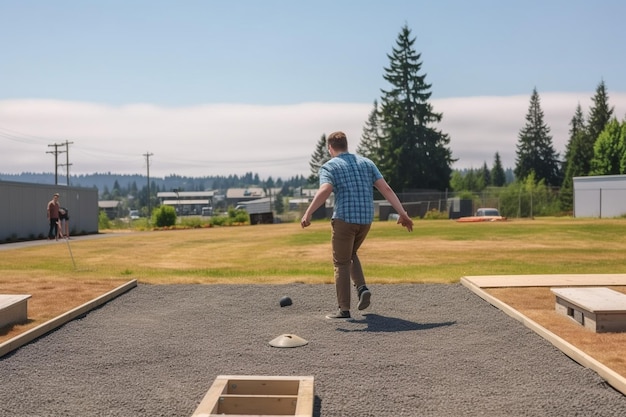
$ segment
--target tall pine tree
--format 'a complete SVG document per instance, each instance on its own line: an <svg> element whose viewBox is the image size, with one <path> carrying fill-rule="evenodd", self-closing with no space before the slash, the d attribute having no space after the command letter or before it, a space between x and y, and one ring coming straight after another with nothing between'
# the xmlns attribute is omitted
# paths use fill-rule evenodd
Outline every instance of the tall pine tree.
<svg viewBox="0 0 626 417"><path fill-rule="evenodd" d="M584 118L581 107L579 102L576 109L575 113L570 122L569 139L566 148L564 156L564 164L563 169L566 170L568 162L572 156L572 152L573 138L580 134L585 132L586 127Z"/></svg>
<svg viewBox="0 0 626 417"><path fill-rule="evenodd" d="M589 175L592 171L591 162L594 158L594 148L597 140L611 118L613 111L608 102L608 96L605 84L602 80L597 87L595 94L592 98L593 103L589 111L588 122L585 121L579 105L571 122L570 135L563 164L564 176L560 194L560 201L561 209L565 211L571 211L573 207L573 177Z"/></svg>
<svg viewBox="0 0 626 417"><path fill-rule="evenodd" d="M584 118L580 104L578 104L574 115L570 123L569 139L566 146L565 157L562 165L562 169L564 173L563 181L559 196L559 202L561 210L570 212L573 208L573 177L588 174L588 165L593 155L592 153L586 155L585 148L593 152L593 148L586 148L583 144L587 136L586 128Z"/></svg>
<svg viewBox="0 0 626 417"><path fill-rule="evenodd" d="M311 173L307 180L309 184L317 184L319 181L319 170L322 165L327 162L331 158L327 148L326 136L327 135L323 134L318 141L314 152L311 157L309 164Z"/></svg>
<svg viewBox="0 0 626 417"><path fill-rule="evenodd" d="M485 188L491 185L492 183L491 171L489 169L485 161L482 168L479 172L483 186L483 188Z"/></svg>
<svg viewBox="0 0 626 417"><path fill-rule="evenodd" d="M613 114L614 108L610 107L608 102L609 98L604 81L602 80L598 86L595 94L592 100L593 102L588 119L588 129L589 139L593 148L595 142L606 126L609 121L610 121Z"/></svg>
<svg viewBox="0 0 626 417"><path fill-rule="evenodd" d="M491 175L492 185L498 187L503 187L506 183L506 177L505 172L502 165L501 158L497 151L494 157L494 164L491 171Z"/></svg>
<svg viewBox="0 0 626 417"><path fill-rule="evenodd" d="M379 112L377 100L374 100L373 108L369 115L363 130L360 142L356 150L357 153L370 159L378 165L380 162L380 141L379 118L378 114Z"/></svg>
<svg viewBox="0 0 626 417"><path fill-rule="evenodd" d="M390 63L382 77L391 85L389 90L382 89L381 108L380 114L381 148L380 158L377 162L382 173L393 188L399 191L419 188L444 190L448 188L451 174L452 154L448 146L450 141L449 136L432 126L442 120L442 114L434 112L429 100L431 96L430 85L425 82L425 74L421 75L421 55L414 50L415 38L411 38L411 30L405 24L398 37L392 54L388 56Z"/></svg>
<svg viewBox="0 0 626 417"><path fill-rule="evenodd" d="M544 122L544 114L541 108L540 102L540 98L535 87L532 93L528 112L526 116L526 124L519 134L519 140L517 145L515 175L521 181L525 180L530 174L534 173L537 182L544 180L547 185L556 186L560 186L559 164L558 155L554 149L549 127Z"/></svg>

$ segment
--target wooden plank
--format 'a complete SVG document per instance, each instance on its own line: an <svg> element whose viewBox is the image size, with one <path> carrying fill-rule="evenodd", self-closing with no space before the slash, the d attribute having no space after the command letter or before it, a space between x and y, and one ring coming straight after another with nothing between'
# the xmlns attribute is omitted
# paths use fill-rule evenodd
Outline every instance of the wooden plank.
<svg viewBox="0 0 626 417"><path fill-rule="evenodd" d="M590 285L597 286L622 286L626 285L626 274L551 274L549 275L502 275L480 276L466 276L461 278L481 288L514 287L534 287L557 286L586 286Z"/></svg>
<svg viewBox="0 0 626 417"><path fill-rule="evenodd" d="M231 379L227 385L226 394L251 395L290 395L297 396L300 381L299 380L251 379Z"/></svg>
<svg viewBox="0 0 626 417"><path fill-rule="evenodd" d="M219 401L220 396L226 391L229 380L218 377L213 383L209 389L199 405L196 409L192 417L204 417L212 415L217 413Z"/></svg>
<svg viewBox="0 0 626 417"><path fill-rule="evenodd" d="M313 377L306 377L301 379L299 386L298 395L298 400L295 412L295 417L310 417L313 415L314 405L314 381Z"/></svg>
<svg viewBox="0 0 626 417"><path fill-rule="evenodd" d="M214 382L194 412L193 417L232 416L230 417L249 416L270 417L277 416L312 417L314 401L314 378L310 376L297 376L219 375Z"/></svg>
<svg viewBox="0 0 626 417"><path fill-rule="evenodd" d="M224 395L219 397L218 402L216 415L261 415L265 416L270 415L279 415L294 416L298 399L297 396L281 396L277 395L265 396L256 396L250 395L246 396L234 395Z"/></svg>

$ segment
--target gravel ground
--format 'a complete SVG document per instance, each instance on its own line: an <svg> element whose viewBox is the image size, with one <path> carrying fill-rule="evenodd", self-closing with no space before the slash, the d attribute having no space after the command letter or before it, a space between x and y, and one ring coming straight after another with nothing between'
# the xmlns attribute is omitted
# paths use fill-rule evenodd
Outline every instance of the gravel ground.
<svg viewBox="0 0 626 417"><path fill-rule="evenodd" d="M182 285L158 286L142 285L82 317L0 359L0 416L190 416L218 375L312 375L315 379L315 416L495 416L626 416L626 397L608 385L596 373L577 364L539 336L460 285L373 285L372 305L364 314L354 311L352 321L328 321L323 316L333 310L335 294L333 285ZM267 343L282 334L296 334L309 342L306 346L294 348L274 348ZM278 303L282 295L289 295L295 303L282 309Z"/></svg>

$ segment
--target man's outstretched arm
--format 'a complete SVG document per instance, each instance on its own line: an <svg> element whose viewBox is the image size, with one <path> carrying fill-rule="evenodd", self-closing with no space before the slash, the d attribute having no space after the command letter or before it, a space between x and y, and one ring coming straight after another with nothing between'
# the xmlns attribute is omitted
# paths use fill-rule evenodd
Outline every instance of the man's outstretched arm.
<svg viewBox="0 0 626 417"><path fill-rule="evenodd" d="M406 211L403 207L400 201L397 196L393 190L388 184L384 178L382 178L375 181L374 186L380 191L383 196L391 205L398 214L399 216L397 223L402 225L404 227L410 232L413 228L413 222Z"/></svg>
<svg viewBox="0 0 626 417"><path fill-rule="evenodd" d="M325 202L333 191L333 186L329 183L324 183L319 188L309 206L305 212L301 220L301 225L303 228L309 226L312 215L321 205L326 203Z"/></svg>

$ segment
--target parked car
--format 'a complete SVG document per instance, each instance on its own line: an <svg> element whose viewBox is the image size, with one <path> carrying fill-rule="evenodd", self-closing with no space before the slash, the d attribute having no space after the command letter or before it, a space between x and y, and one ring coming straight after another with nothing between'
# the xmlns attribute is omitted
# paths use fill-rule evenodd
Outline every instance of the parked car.
<svg viewBox="0 0 626 417"><path fill-rule="evenodd" d="M475 216L462 217L456 220L459 222L484 222L503 221L508 219L500 215L499 210L495 208L479 208L476 212Z"/></svg>
<svg viewBox="0 0 626 417"><path fill-rule="evenodd" d="M135 220L140 218L139 211L137 210L130 210L129 216L131 220Z"/></svg>
<svg viewBox="0 0 626 417"><path fill-rule="evenodd" d="M476 213L476 216L483 217L489 216L494 217L501 217L499 212L498 209L494 208L479 208Z"/></svg>

